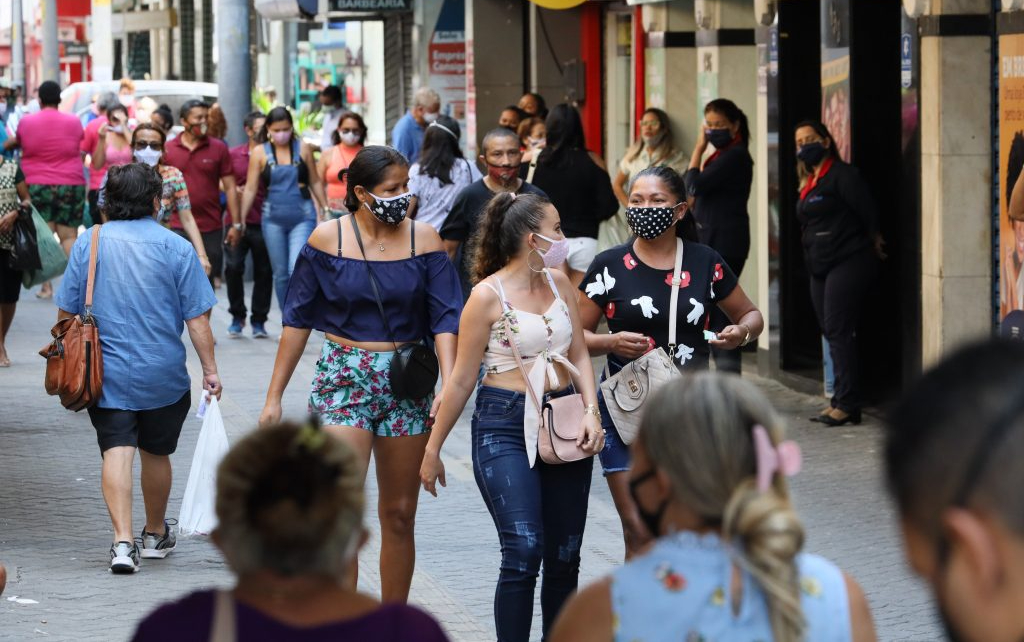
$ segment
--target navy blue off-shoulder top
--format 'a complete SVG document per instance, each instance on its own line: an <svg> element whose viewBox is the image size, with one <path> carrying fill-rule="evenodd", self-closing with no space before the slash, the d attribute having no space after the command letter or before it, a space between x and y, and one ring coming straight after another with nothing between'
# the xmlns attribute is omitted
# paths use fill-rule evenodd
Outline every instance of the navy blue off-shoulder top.
<svg viewBox="0 0 1024 642"><path fill-rule="evenodd" d="M307 244L299 253L290 280L283 313L283 326L318 330L355 341L376 342L392 340L384 326L363 260L336 256L318 250ZM369 262L379 286L385 313L397 342L415 341L443 333L457 333L462 304L462 295L458 274L445 252L435 251L400 260Z"/></svg>

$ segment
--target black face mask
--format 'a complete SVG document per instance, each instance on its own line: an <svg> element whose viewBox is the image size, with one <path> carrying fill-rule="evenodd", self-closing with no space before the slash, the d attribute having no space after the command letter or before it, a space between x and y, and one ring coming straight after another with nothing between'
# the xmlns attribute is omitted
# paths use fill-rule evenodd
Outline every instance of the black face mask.
<svg viewBox="0 0 1024 642"><path fill-rule="evenodd" d="M816 141L804 145L798 150L797 155L798 160L805 163L809 167L817 166L826 156L827 150L822 143Z"/></svg>
<svg viewBox="0 0 1024 642"><path fill-rule="evenodd" d="M630 481L629 484L629 491L634 503L637 507L638 514L648 531L655 537L661 536L661 523L669 502L666 498L653 512L647 511L642 505L636 492L636 488L643 483L652 478L656 475L656 470L653 468L647 472Z"/></svg>
<svg viewBox="0 0 1024 642"><path fill-rule="evenodd" d="M717 129L707 128L705 131L705 137L708 142L715 146L716 149L721 150L728 146L733 141L733 136L728 129Z"/></svg>

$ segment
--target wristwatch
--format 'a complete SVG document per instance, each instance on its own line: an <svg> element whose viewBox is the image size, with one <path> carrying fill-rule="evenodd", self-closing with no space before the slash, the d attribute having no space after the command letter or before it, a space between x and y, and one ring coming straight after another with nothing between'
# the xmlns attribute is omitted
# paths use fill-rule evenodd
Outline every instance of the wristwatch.
<svg viewBox="0 0 1024 642"><path fill-rule="evenodd" d="M584 414L590 414L596 417L600 418L600 413L599 409L596 405L590 404L584 408Z"/></svg>
<svg viewBox="0 0 1024 642"><path fill-rule="evenodd" d="M243 230L243 224L241 223L232 223L232 228L236 230L241 231Z"/></svg>

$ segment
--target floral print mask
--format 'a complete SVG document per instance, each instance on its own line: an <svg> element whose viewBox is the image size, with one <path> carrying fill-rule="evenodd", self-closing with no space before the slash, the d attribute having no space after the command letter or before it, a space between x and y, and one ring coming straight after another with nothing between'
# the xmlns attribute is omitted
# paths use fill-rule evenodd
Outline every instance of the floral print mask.
<svg viewBox="0 0 1024 642"><path fill-rule="evenodd" d="M380 221L384 223L398 226L406 217L412 196L412 192L407 192L398 196L389 198L378 197L372 193L368 192L370 196L374 198L374 204L364 203L368 210Z"/></svg>

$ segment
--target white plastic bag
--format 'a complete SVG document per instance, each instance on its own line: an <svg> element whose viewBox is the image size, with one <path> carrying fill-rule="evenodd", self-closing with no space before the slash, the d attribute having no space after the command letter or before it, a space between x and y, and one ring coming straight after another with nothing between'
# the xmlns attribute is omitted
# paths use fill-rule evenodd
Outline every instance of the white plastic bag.
<svg viewBox="0 0 1024 642"><path fill-rule="evenodd" d="M179 533L184 536L210 534L217 525L215 511L216 477L217 467L230 448L223 420L216 397L210 397L206 404L204 420L195 450L178 520ZM199 409L202 413L203 403Z"/></svg>

